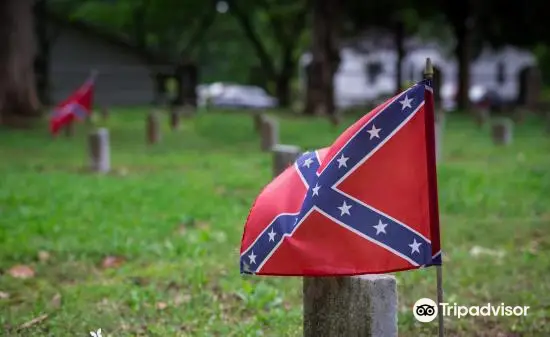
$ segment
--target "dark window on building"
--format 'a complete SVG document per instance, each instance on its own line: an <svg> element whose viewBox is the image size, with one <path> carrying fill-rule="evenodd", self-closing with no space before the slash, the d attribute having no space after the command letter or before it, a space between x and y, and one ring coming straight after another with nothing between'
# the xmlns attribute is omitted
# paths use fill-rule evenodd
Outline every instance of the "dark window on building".
<svg viewBox="0 0 550 337"><path fill-rule="evenodd" d="M382 74L383 70L382 64L379 62L371 62L366 65L366 70L369 83L375 83L380 75Z"/></svg>
<svg viewBox="0 0 550 337"><path fill-rule="evenodd" d="M505 80L506 82L505 65L502 61L497 64L497 82L500 84L504 84Z"/></svg>

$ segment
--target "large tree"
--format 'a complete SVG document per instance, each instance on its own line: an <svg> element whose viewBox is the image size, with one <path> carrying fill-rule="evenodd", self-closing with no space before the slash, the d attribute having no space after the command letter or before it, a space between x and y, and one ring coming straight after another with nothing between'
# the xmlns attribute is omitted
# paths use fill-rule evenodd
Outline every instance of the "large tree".
<svg viewBox="0 0 550 337"><path fill-rule="evenodd" d="M473 0L465 0L461 1L455 0L441 1L443 12L452 28L456 39L455 56L458 63L458 87L456 99L457 101L457 108L460 110L465 110L469 108L470 66L472 55L472 47L474 35L474 30L477 20Z"/></svg>
<svg viewBox="0 0 550 337"><path fill-rule="evenodd" d="M322 114L335 115L334 87L334 75L340 63L339 47L339 40L342 31L341 20L341 4L340 0L318 0L313 3L312 10L313 14L312 43L310 51L311 55L311 61L308 65L307 70L306 99L304 114Z"/></svg>
<svg viewBox="0 0 550 337"><path fill-rule="evenodd" d="M354 36L373 28L377 28L392 32L394 36L395 46L397 55L395 67L396 69L395 75L396 91L400 91L403 85L404 79L401 66L406 55L405 42L406 38L409 34L418 33L420 27L431 20L436 12L433 5L432 0L417 1L393 0L387 0L382 2L362 1L353 1L344 1L344 8L346 20L346 29L344 34L348 36Z"/></svg>
<svg viewBox="0 0 550 337"><path fill-rule="evenodd" d="M285 0L281 1L265 0L246 1L242 0L229 0L229 11L236 19L256 53L266 80L274 84L275 92L281 106L288 106L291 102L291 81L296 73L301 43L302 34L306 29L310 0L297 1Z"/></svg>
<svg viewBox="0 0 550 337"><path fill-rule="evenodd" d="M0 115L3 124L10 126L24 126L31 120L40 116L40 105L36 91L34 67L35 53L35 44L33 14L33 0L2 0L0 4Z"/></svg>

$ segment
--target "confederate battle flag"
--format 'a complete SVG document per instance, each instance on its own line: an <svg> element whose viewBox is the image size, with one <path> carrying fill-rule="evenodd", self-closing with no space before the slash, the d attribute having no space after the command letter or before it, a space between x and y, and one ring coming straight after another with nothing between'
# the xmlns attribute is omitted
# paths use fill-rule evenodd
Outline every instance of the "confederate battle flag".
<svg viewBox="0 0 550 337"><path fill-rule="evenodd" d="M330 147L304 153L289 167L264 188L254 203L245 224L240 253L240 273L264 275L303 276L337 276L394 272L441 264L440 239L434 139L434 106L431 80L423 80L377 107L342 133Z"/></svg>
<svg viewBox="0 0 550 337"><path fill-rule="evenodd" d="M95 79L95 74L92 74L88 80L76 91L64 101L59 104L55 107L50 120L50 132L55 135L62 128L68 124L73 123L77 119L81 120L91 113L92 109Z"/></svg>

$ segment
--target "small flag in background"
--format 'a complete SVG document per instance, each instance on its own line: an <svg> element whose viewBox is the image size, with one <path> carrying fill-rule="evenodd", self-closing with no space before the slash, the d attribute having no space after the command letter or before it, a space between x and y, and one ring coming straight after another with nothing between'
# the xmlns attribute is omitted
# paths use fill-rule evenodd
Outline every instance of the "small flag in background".
<svg viewBox="0 0 550 337"><path fill-rule="evenodd" d="M302 154L295 163L278 176L264 188L253 205L245 225L240 252L241 273L264 275L297 276L339 276L393 272L441 264L434 135L434 106L431 80L423 80L377 107L350 127L329 147Z"/></svg>
<svg viewBox="0 0 550 337"><path fill-rule="evenodd" d="M82 120L91 113L92 109L95 80L95 75L92 75L82 86L69 97L55 107L50 120L50 132L55 135L62 128L68 124L73 123L75 119Z"/></svg>

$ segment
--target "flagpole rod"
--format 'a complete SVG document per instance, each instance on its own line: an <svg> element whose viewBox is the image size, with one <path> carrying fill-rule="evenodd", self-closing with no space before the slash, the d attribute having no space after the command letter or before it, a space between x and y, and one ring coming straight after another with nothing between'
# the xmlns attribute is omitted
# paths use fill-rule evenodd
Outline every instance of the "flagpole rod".
<svg viewBox="0 0 550 337"><path fill-rule="evenodd" d="M438 311L438 324L439 326L438 337L444 337L444 320L443 314L441 311L443 300L442 271L442 265L436 265L437 299ZM434 72L433 66L430 58L426 58L426 64L424 72L424 78L433 80ZM442 260L442 255L440 257Z"/></svg>
<svg viewBox="0 0 550 337"><path fill-rule="evenodd" d="M441 264L436 266L437 288L437 302L439 310L438 317L439 332L438 337L444 337L444 318L443 313L441 309L442 308L441 304L443 301L442 275L442 268ZM442 258L442 255L439 257Z"/></svg>

